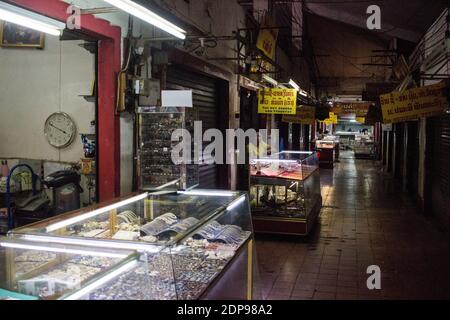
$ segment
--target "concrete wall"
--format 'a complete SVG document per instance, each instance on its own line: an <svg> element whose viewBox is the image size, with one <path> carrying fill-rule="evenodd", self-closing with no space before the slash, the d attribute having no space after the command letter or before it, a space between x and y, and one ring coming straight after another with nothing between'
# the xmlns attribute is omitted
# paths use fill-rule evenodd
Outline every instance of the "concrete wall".
<svg viewBox="0 0 450 320"><path fill-rule="evenodd" d="M90 133L90 124L95 118L95 103L86 102L80 95L89 95L91 90L91 84L94 79L94 56L84 49L78 46L79 41L69 41L61 42L57 37L47 36L44 50L0 48L0 135L2 139L0 146L0 157L15 157L70 162L78 162L83 155L81 139L78 133L73 144L67 148L61 150L53 148L47 141L44 135L44 124L48 116L55 112L61 111L69 114L75 122L79 133Z"/></svg>
<svg viewBox="0 0 450 320"><path fill-rule="evenodd" d="M84 156L80 133L91 133L91 121L95 120L95 104L86 101L78 95L89 95L91 91L91 84L95 77L95 56L79 46L80 41L67 41L61 42L58 38L51 36L46 36L44 50L28 49L0 48L0 158L18 158L40 160L44 160L44 175L67 168L71 164L79 162ZM54 112L64 112L70 115L77 125L77 133L75 141L68 147L60 150L53 147L48 143L44 134L44 125L47 118ZM82 202L89 203L88 192L82 194ZM81 186L87 191L86 182L83 177ZM10 167L20 162L9 160ZM40 174L40 169L38 165L35 172ZM26 161L20 163L31 163Z"/></svg>

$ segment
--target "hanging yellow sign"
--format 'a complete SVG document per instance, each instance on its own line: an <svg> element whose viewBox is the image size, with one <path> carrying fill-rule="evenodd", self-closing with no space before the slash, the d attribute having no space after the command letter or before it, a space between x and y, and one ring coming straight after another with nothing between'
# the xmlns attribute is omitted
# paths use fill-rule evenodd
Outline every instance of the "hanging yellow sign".
<svg viewBox="0 0 450 320"><path fill-rule="evenodd" d="M356 121L361 124L365 124L366 120L364 117L358 117L357 116Z"/></svg>
<svg viewBox="0 0 450 320"><path fill-rule="evenodd" d="M394 123L417 120L417 119L422 118L435 116L443 114L445 109L448 105L447 97L444 94L443 90L446 86L444 82L442 82L437 84L403 91L404 92L395 92L380 96L383 116L383 123Z"/></svg>
<svg viewBox="0 0 450 320"><path fill-rule="evenodd" d="M282 120L283 122L299 124L304 124L309 125L314 123L315 121L315 107L309 106L301 106L297 108L297 111L295 115L283 115Z"/></svg>
<svg viewBox="0 0 450 320"><path fill-rule="evenodd" d="M293 89L266 89L258 91L258 114L273 114L292 115L296 115L297 99L297 90Z"/></svg>
<svg viewBox="0 0 450 320"><path fill-rule="evenodd" d="M329 113L329 118L324 120L325 121L319 121L325 123L327 125L338 124L338 115L332 112Z"/></svg>
<svg viewBox="0 0 450 320"><path fill-rule="evenodd" d="M278 34L279 32L277 28L272 28L272 23L270 19L266 17L263 23L258 35L256 47L262 51L267 57L273 60L275 59L277 44Z"/></svg>

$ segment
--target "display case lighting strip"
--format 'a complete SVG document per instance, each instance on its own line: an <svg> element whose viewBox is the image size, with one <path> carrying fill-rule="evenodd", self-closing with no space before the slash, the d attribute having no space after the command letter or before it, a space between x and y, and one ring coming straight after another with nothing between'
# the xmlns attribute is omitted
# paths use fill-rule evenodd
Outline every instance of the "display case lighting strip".
<svg viewBox="0 0 450 320"><path fill-rule="evenodd" d="M182 191L178 192L179 194L191 196L208 196L227 197L232 197L236 195L236 193L224 191L218 191L198 190L193 190L191 191Z"/></svg>
<svg viewBox="0 0 450 320"><path fill-rule="evenodd" d="M143 199L148 198L148 193L145 193L128 199L93 211L59 222L46 227L46 232L52 232L74 224L91 218L95 217L99 215L121 207Z"/></svg>
<svg viewBox="0 0 450 320"><path fill-rule="evenodd" d="M266 162L283 163L298 163L298 161L296 160L291 160L275 159L254 159L251 161L258 162Z"/></svg>
<svg viewBox="0 0 450 320"><path fill-rule="evenodd" d="M64 300L78 300L82 298L91 292L95 290L104 285L115 278L128 271L132 269L137 265L137 261L134 260L129 262L115 270L96 280L92 282L85 287L76 292L65 297Z"/></svg>
<svg viewBox="0 0 450 320"><path fill-rule="evenodd" d="M27 241L36 242L51 243L71 245L75 245L92 247L103 248L115 249L134 250L142 252L153 253L158 253L161 249L160 247L150 244L139 243L133 242L128 243L122 242L99 240L79 239L75 238L59 237L46 236L32 235L25 235L20 238Z"/></svg>
<svg viewBox="0 0 450 320"><path fill-rule="evenodd" d="M28 10L23 9L16 6L12 5L2 2L0 2L0 20L6 21L15 24L31 29L55 36L61 36L62 32L66 26L64 23L58 21L33 12Z"/></svg>
<svg viewBox="0 0 450 320"><path fill-rule="evenodd" d="M132 1L128 0L103 0L110 4L126 12L131 15L136 17L174 36L183 40L186 39L186 31L180 28L172 23L146 8Z"/></svg>
<svg viewBox="0 0 450 320"><path fill-rule="evenodd" d="M234 201L228 206L226 210L229 211L231 211L238 207L241 203L245 201L246 197L244 194L243 196L242 196L238 199Z"/></svg>
<svg viewBox="0 0 450 320"><path fill-rule="evenodd" d="M289 154L308 154L312 155L313 153L314 152L306 151L284 151L279 153L280 154L284 154L282 153Z"/></svg>
<svg viewBox="0 0 450 320"><path fill-rule="evenodd" d="M43 246L28 244L15 243L7 242L1 242L0 246L7 248L29 250L44 251L49 252L70 254L79 255L95 256L99 257L118 258L122 259L127 257L127 254L122 254L109 252L93 251L77 249L61 248L55 247Z"/></svg>

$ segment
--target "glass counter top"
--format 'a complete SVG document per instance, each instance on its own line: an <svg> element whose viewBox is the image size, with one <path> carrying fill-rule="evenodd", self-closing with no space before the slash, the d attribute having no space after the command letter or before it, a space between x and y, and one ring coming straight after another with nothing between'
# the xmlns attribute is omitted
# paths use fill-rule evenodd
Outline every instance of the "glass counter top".
<svg viewBox="0 0 450 320"><path fill-rule="evenodd" d="M242 193L226 191L192 190L194 191L178 192L143 193L97 205L49 219L21 228L13 230L12 234L21 235L28 240L61 242L62 237L67 244L79 244L81 240L86 245L153 251L152 246L162 246L177 242L185 237L241 199L246 196Z"/></svg>
<svg viewBox="0 0 450 320"><path fill-rule="evenodd" d="M250 161L250 173L252 177L259 177L276 178L300 181L305 180L314 172L319 168L317 154L313 152L295 151L285 151L274 155L272 158L252 159Z"/></svg>

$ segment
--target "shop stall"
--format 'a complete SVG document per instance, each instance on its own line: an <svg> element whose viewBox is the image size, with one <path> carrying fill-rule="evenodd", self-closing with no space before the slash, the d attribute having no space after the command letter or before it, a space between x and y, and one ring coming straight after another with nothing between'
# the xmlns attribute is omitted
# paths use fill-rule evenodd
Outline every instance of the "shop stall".
<svg viewBox="0 0 450 320"><path fill-rule="evenodd" d="M276 158L253 159L250 163L250 170L251 178L250 195L252 210L253 224L256 232L265 233L295 235L308 235L316 224L322 204L320 185L319 161L317 153L288 151L278 154Z"/></svg>
<svg viewBox="0 0 450 320"><path fill-rule="evenodd" d="M316 143L316 150L318 154L320 167L322 168L333 169L334 167L334 163L337 159L337 153L336 151L338 147L339 149L339 145L334 139L330 138L325 138L322 140L317 140Z"/></svg>
<svg viewBox="0 0 450 320"><path fill-rule="evenodd" d="M59 216L12 231L8 237L0 240L1 255L6 262L6 269L0 283L3 289L0 293L8 298L86 300L166 300L227 299L246 300L260 297L253 291L253 279L256 269L252 223L248 195L229 191L196 190L183 192L162 192L158 194L141 194L101 204Z"/></svg>

